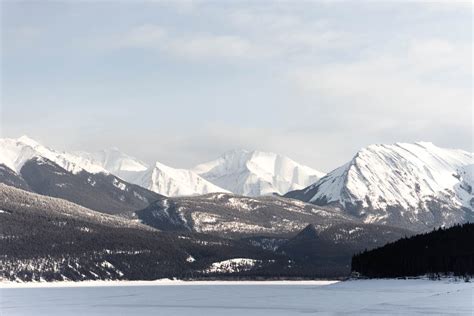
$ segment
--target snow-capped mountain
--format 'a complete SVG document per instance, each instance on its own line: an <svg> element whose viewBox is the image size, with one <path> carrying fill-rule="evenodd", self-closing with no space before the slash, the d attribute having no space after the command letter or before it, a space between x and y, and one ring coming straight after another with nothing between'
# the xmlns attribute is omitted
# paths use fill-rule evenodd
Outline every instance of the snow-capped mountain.
<svg viewBox="0 0 474 316"><path fill-rule="evenodd" d="M215 160L196 166L193 170L204 178L218 186L240 195L255 196L271 194L275 193L284 194L292 190L300 189L316 181L325 174L298 163L287 157L278 154L258 151L237 150L228 152L219 158Z"/></svg>
<svg viewBox="0 0 474 316"><path fill-rule="evenodd" d="M76 155L80 156L94 164L98 165L109 172L127 181L148 189L157 193L168 196L176 196L199 195L214 192L229 192L217 186L204 179L197 174L189 170L173 168L158 162L150 166L138 159L121 152L115 148L94 153L80 152L75 152Z"/></svg>
<svg viewBox="0 0 474 316"><path fill-rule="evenodd" d="M62 198L94 210L106 213L120 213L143 208L161 196L134 184L126 182L110 173L99 165L84 157L69 153L61 152L46 147L28 137L24 136L17 139L4 138L0 140L0 182L12 186L44 195Z"/></svg>
<svg viewBox="0 0 474 316"><path fill-rule="evenodd" d="M158 162L151 166L114 148L93 153L80 151L72 152L62 152L49 148L26 136L15 139L9 138L0 139L0 166L4 165L9 169L19 175L22 168L27 162L36 157L44 158L71 173L77 174L83 171L93 174L101 173L114 175L124 180L151 190L158 193L170 196L187 195L197 195L215 192L227 192L227 190L220 188L188 170L172 168ZM14 181L21 181L21 177ZM6 168L4 173L6 179Z"/></svg>
<svg viewBox="0 0 474 316"><path fill-rule="evenodd" d="M199 195L216 192L229 192L211 183L192 171L184 169L178 169L167 166L156 161L156 164L142 172L137 172L133 174L129 173L126 178L129 181L152 191L168 196L182 196Z"/></svg>
<svg viewBox="0 0 474 316"><path fill-rule="evenodd" d="M150 167L145 163L136 158L130 156L120 151L116 148L112 148L92 153L81 151L77 151L72 153L87 160L96 165L100 166L104 169L113 174L126 180L126 179L130 177L134 177L138 172L142 172L148 169Z"/></svg>
<svg viewBox="0 0 474 316"><path fill-rule="evenodd" d="M294 161L286 157L272 153L242 150L229 152L216 160L202 164L191 170L173 168L157 162L151 166L140 160L124 153L115 148L92 153L82 151L68 152L57 151L47 147L26 136L15 139L5 138L0 140L0 165L4 165L18 174L25 163L35 157L42 157L75 174L84 170L93 174L102 173L114 175L124 180L164 195L171 196L198 195L216 192L231 192L235 194L255 196L275 193L284 194L289 191L300 189L315 182L324 174Z"/></svg>
<svg viewBox="0 0 474 316"><path fill-rule="evenodd" d="M426 142L417 143L397 143L393 145L372 145L359 151L350 162L336 169L305 189L288 193L287 196L320 205L334 204L342 208L348 212L361 218L367 223L382 223L413 228L431 227L439 225L446 225L467 220L473 216L472 203L472 174L473 154L462 150L445 149Z"/></svg>
<svg viewBox="0 0 474 316"><path fill-rule="evenodd" d="M179 196L198 195L217 192L231 192L235 194L256 196L275 193L283 194L291 190L300 189L314 182L325 174L293 161L286 157L271 153L241 150L227 153L218 159L207 163L201 164L191 170L174 168L158 162L150 166L135 158L121 152L115 149L94 153L76 152L73 153L119 177L125 180L166 196Z"/></svg>
<svg viewBox="0 0 474 316"><path fill-rule="evenodd" d="M0 163L6 166L17 173L19 173L23 165L28 161L34 157L40 157L48 159L69 172L76 173L80 172L84 170L91 173L98 173L100 172L107 173L107 171L99 165L94 163L87 158L69 153L64 152L60 152L42 145L36 141L26 136L23 136L16 139L10 138L0 138Z"/></svg>

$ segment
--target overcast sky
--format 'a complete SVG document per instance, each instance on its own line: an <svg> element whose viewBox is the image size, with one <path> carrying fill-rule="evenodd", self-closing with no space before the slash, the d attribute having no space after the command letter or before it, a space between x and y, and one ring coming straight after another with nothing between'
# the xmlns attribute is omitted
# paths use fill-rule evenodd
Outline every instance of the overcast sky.
<svg viewBox="0 0 474 316"><path fill-rule="evenodd" d="M383 2L327 1L312 2L294 1L218 1L150 2L110 1L2 2L2 60L1 137L16 137L26 134L54 148L90 150L115 147L149 162L157 160L174 167L187 167L216 157L227 150L243 148L278 152L317 169L328 171L349 160L359 148L375 143L430 141L440 146L473 150L472 67L472 6L469 1L436 3L400 1Z"/></svg>

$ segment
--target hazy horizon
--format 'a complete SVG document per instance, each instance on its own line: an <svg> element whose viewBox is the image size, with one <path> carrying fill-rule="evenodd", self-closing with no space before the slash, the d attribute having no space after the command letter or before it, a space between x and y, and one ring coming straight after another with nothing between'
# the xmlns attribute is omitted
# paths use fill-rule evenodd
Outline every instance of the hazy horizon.
<svg viewBox="0 0 474 316"><path fill-rule="evenodd" d="M348 161L358 149L374 143L431 141L438 146L473 151L472 70L472 4L468 1L433 3L415 1L353 4L349 2L288 3L282 2L259 4L233 2L226 5L214 2L177 1L173 2L2 2L1 80L0 137L18 137L24 134L56 149L95 151L112 147L150 163L155 160L177 168L188 168L205 161L211 160L232 149L262 150L282 154L315 169L327 172Z"/></svg>

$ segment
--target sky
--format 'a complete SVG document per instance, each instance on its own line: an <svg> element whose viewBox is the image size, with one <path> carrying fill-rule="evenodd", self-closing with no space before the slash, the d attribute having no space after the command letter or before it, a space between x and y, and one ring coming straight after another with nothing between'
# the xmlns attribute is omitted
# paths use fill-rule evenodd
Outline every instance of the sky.
<svg viewBox="0 0 474 316"><path fill-rule="evenodd" d="M376 143L430 141L439 146L473 151L472 5L470 1L289 1L121 1L1 1L1 82L0 137L29 136L55 149L92 151L114 147L150 163L157 160L173 167L188 168L234 149L264 150L283 154L311 167L327 172L350 160L360 148Z"/></svg>

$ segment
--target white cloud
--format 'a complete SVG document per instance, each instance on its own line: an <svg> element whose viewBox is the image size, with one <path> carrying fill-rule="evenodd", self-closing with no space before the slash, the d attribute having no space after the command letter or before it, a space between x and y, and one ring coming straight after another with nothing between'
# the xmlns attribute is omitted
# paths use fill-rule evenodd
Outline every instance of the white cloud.
<svg viewBox="0 0 474 316"><path fill-rule="evenodd" d="M438 71L445 70L461 72L470 75L469 62L471 60L472 50L469 44L463 43L452 43L443 39L432 38L434 39L417 40L413 40L409 52L411 60L407 61L412 63L412 66L423 72L430 71Z"/></svg>
<svg viewBox="0 0 474 316"><path fill-rule="evenodd" d="M431 10L436 11L443 11L464 10L472 10L473 5L471 0L441 0L437 1L425 0L403 0L406 2L414 2L422 5Z"/></svg>
<svg viewBox="0 0 474 316"><path fill-rule="evenodd" d="M302 22L301 18L297 16L286 13L278 12L273 12L269 10L255 12L250 10L233 10L224 16L225 19L235 26L241 29L252 29L255 31L266 32L269 30L274 30L278 31L301 26Z"/></svg>
<svg viewBox="0 0 474 316"><path fill-rule="evenodd" d="M152 49L175 56L191 59L205 59L222 58L226 59L233 58L256 58L265 52L254 45L243 37L235 35L218 35L207 33L185 33L171 32L163 27L158 25L152 25L148 24L133 28L118 40L118 45L111 45L115 48L125 48L130 47L137 48Z"/></svg>
<svg viewBox="0 0 474 316"><path fill-rule="evenodd" d="M336 30L332 27L327 19L304 18L296 13L289 13L283 10L272 10L268 8L264 10L244 10L232 11L223 18L242 32L246 34L254 43L260 45L261 49L268 52L272 52L272 56L281 58L282 57L295 56L307 60L312 57L314 60L314 54L345 48L354 44L355 35L340 30Z"/></svg>
<svg viewBox="0 0 474 316"><path fill-rule="evenodd" d="M418 135L439 135L439 128L448 127L468 136L471 128L472 99L471 90L463 80L471 68L470 59L462 52L463 48L445 41L431 39L427 41L420 41L396 53L388 52L372 54L361 60L327 64L314 68L305 68L292 72L292 77L302 93L316 96L326 104L333 104L328 110L331 114L330 118L334 119L335 125L347 130L362 130L373 135ZM451 73L449 80L445 80L447 68Z"/></svg>
<svg viewBox="0 0 474 316"><path fill-rule="evenodd" d="M341 49L346 49L354 45L355 35L339 30L333 30L325 19L303 19L298 15L278 11L266 10L238 10L220 11L217 17L217 21L225 26L222 30L214 30L210 32L195 31L191 29L181 30L166 28L160 25L148 24L134 27L114 41L119 44L109 45L114 48L135 47L155 50L179 57L198 60L220 58L235 60L241 59L248 61L289 58L305 60L310 60L316 54Z"/></svg>
<svg viewBox="0 0 474 316"><path fill-rule="evenodd" d="M167 43L167 49L177 55L194 58L211 58L215 57L234 58L242 57L245 58L253 58L259 55L259 50L248 41L242 37L230 35L215 35L208 34L204 35L199 35L186 38L178 38Z"/></svg>
<svg viewBox="0 0 474 316"><path fill-rule="evenodd" d="M24 50L28 50L36 46L42 35L44 35L44 30L40 29L42 28L26 25L16 27L12 28L8 28L3 29L1 34L2 38L0 43L2 51L12 51L16 49Z"/></svg>
<svg viewBox="0 0 474 316"><path fill-rule="evenodd" d="M124 36L122 42L121 40L120 46L145 47L154 47L160 45L166 38L167 34L166 30L162 27L156 25L146 24L132 29Z"/></svg>

